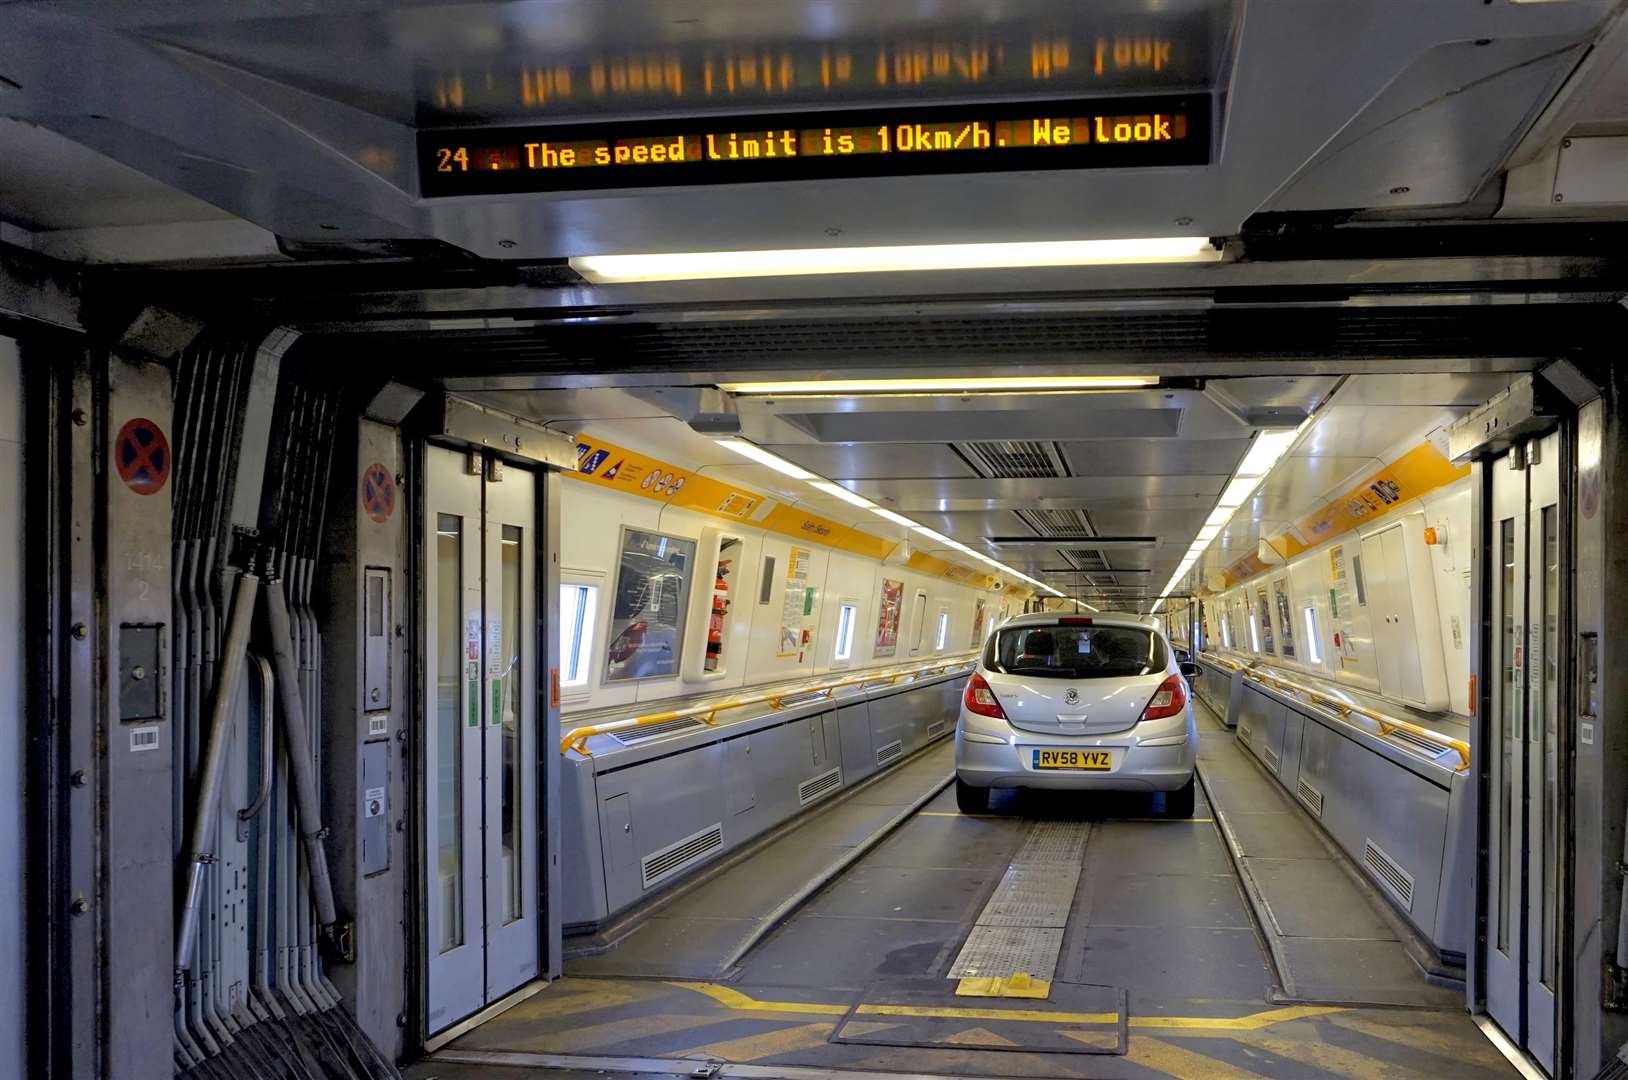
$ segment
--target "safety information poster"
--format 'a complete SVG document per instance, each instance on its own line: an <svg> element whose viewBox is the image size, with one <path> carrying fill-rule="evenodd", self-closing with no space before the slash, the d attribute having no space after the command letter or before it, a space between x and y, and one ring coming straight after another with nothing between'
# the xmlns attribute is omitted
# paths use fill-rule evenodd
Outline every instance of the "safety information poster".
<svg viewBox="0 0 1628 1080"><path fill-rule="evenodd" d="M902 605L903 581L883 579L882 584L879 618L874 653L878 657L892 656L896 653Z"/></svg>
<svg viewBox="0 0 1628 1080"><path fill-rule="evenodd" d="M804 640L804 623L809 575L809 565L812 555L810 550L791 547L788 560L786 583L784 591L778 657L798 656L803 650Z"/></svg>

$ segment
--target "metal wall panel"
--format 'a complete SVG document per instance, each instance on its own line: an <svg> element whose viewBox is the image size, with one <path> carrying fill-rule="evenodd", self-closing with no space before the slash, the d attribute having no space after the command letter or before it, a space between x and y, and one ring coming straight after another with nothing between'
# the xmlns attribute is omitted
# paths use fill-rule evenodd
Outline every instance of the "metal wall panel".
<svg viewBox="0 0 1628 1080"><path fill-rule="evenodd" d="M842 706L836 712L840 757L845 785L851 786L864 780L876 771L875 750L870 723L869 702L862 701L854 704Z"/></svg>
<svg viewBox="0 0 1628 1080"><path fill-rule="evenodd" d="M175 909L171 795L173 726L167 715L112 724L104 737L104 850L113 852L100 892L85 897L101 924L105 1054L113 1076L136 1079L168 1077L174 1068L173 1045L161 1034L171 1031L175 953L172 913ZM109 363L105 458L112 468L106 479L106 590L103 645L110 653L99 692L104 703L117 701L120 642L131 638L116 628L133 625L168 625L171 615L171 465L152 458L130 484L113 470L124 456L119 440L127 425L145 420L162 432L171 431L172 395L168 368L113 359ZM155 490L146 490L160 470L165 478ZM167 672L154 672L148 677L167 678Z"/></svg>

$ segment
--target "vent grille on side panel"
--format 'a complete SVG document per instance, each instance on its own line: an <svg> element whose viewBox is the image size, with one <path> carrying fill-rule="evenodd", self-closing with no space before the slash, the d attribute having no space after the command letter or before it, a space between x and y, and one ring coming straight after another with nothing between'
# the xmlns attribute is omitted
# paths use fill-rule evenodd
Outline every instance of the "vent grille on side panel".
<svg viewBox="0 0 1628 1080"><path fill-rule="evenodd" d="M1307 782L1304 778L1299 778L1297 784L1297 795L1306 805L1317 818L1321 819L1323 807L1323 794L1315 787Z"/></svg>
<svg viewBox="0 0 1628 1080"><path fill-rule="evenodd" d="M1406 731L1398 729L1391 729L1387 734L1387 738L1402 745L1412 751L1433 760L1445 752L1445 748L1435 743Z"/></svg>
<svg viewBox="0 0 1628 1080"><path fill-rule="evenodd" d="M1280 756L1278 752L1271 747L1268 746L1263 748L1262 753L1263 760L1275 771L1278 769L1280 762Z"/></svg>
<svg viewBox="0 0 1628 1080"><path fill-rule="evenodd" d="M942 733L945 729L947 721L941 719L933 722L927 726L926 731L927 738L935 737Z"/></svg>
<svg viewBox="0 0 1628 1080"><path fill-rule="evenodd" d="M888 764L903 754L902 741L896 740L877 749L876 754L876 761L879 766Z"/></svg>
<svg viewBox="0 0 1628 1080"><path fill-rule="evenodd" d="M799 804L805 806L842 786L842 774L839 766L802 782L798 788Z"/></svg>
<svg viewBox="0 0 1628 1080"><path fill-rule="evenodd" d="M1051 444L1037 441L990 441L958 444L960 448L980 471L990 478L1056 478L1065 475Z"/></svg>
<svg viewBox="0 0 1628 1080"><path fill-rule="evenodd" d="M613 733L612 737L625 746L634 746L672 735L702 728L708 726L697 717L685 717L632 729L622 733Z"/></svg>
<svg viewBox="0 0 1628 1080"><path fill-rule="evenodd" d="M1242 741L1249 742L1252 734L1252 725L1240 723L1237 727L1237 738Z"/></svg>
<svg viewBox="0 0 1628 1080"><path fill-rule="evenodd" d="M717 823L644 857L642 861L643 884L646 888L696 863L723 846L721 823Z"/></svg>
<svg viewBox="0 0 1628 1080"><path fill-rule="evenodd" d="M1393 859L1370 839L1366 839L1364 850L1364 861L1378 879L1397 899L1405 910L1411 912L1415 880Z"/></svg>

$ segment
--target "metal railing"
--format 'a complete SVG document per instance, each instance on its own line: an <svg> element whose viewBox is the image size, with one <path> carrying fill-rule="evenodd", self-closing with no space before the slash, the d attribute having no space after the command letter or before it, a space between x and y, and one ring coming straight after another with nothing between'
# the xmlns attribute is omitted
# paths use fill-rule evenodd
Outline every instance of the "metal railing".
<svg viewBox="0 0 1628 1080"><path fill-rule="evenodd" d="M719 713L766 703L773 711L821 699L830 700L837 690L852 686L874 689L892 685L909 675L914 680L948 672L953 668L970 664L977 654L975 649L948 659L938 658L915 667L870 672L824 684L776 690L613 721L576 727L562 737L559 748L562 755L574 750L585 758L593 755L587 747L587 740L596 735L616 733L689 718L699 718L709 726L715 725Z"/></svg>
<svg viewBox="0 0 1628 1080"><path fill-rule="evenodd" d="M1463 772L1470 768L1471 749L1468 743L1406 720L1384 714L1335 698L1316 689L1256 670L1251 663L1243 666L1244 676L1248 679L1304 699L1310 704L1332 711L1344 721L1356 715L1377 725L1379 736L1384 737L1395 731L1404 732L1448 751L1456 752L1460 760L1454 771Z"/></svg>

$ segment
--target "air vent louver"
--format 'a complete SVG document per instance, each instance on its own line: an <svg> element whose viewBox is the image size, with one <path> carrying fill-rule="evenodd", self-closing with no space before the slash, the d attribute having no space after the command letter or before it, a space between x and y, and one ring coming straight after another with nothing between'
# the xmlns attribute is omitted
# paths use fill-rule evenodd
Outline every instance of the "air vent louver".
<svg viewBox="0 0 1628 1080"><path fill-rule="evenodd" d="M926 729L926 734L929 738L939 736L945 729L947 721L941 719L928 725Z"/></svg>
<svg viewBox="0 0 1628 1080"><path fill-rule="evenodd" d="M702 860L709 854L722 848L723 844L721 823L717 823L644 857L642 861L643 884L646 888Z"/></svg>
<svg viewBox="0 0 1628 1080"><path fill-rule="evenodd" d="M991 441L960 444L960 448L984 475L991 478L1057 478L1065 475L1052 444L1033 441Z"/></svg>
<svg viewBox="0 0 1628 1080"><path fill-rule="evenodd" d="M876 754L876 761L879 766L885 765L900 757L903 752L902 741L896 740L877 749Z"/></svg>
<svg viewBox="0 0 1628 1080"><path fill-rule="evenodd" d="M1092 535L1092 531L1079 510L1035 509L1020 509L1012 512L1039 537L1082 538Z"/></svg>
<svg viewBox="0 0 1628 1080"><path fill-rule="evenodd" d="M1247 743L1250 741L1252 733L1252 725L1240 723L1237 727L1237 738Z"/></svg>
<svg viewBox="0 0 1628 1080"><path fill-rule="evenodd" d="M1263 759L1274 771L1278 771L1281 759L1280 754L1269 746L1262 749L1262 755Z"/></svg>
<svg viewBox="0 0 1628 1080"><path fill-rule="evenodd" d="M1297 795L1307 806L1315 817L1321 819L1323 807L1323 795L1318 789L1302 778L1297 782Z"/></svg>
<svg viewBox="0 0 1628 1080"><path fill-rule="evenodd" d="M1401 904L1404 910L1411 912L1415 880L1393 859L1370 839L1366 839L1364 850L1364 862L1373 871L1376 878Z"/></svg>
<svg viewBox="0 0 1628 1080"><path fill-rule="evenodd" d="M685 717L633 729L620 733L613 733L612 737L625 746L634 746L676 734L706 727L705 722L695 717Z"/></svg>
<svg viewBox="0 0 1628 1080"><path fill-rule="evenodd" d="M1433 760L1445 752L1445 748L1435 743L1406 731L1394 728L1387 732L1387 737L1393 741L1401 744L1408 749Z"/></svg>
<svg viewBox="0 0 1628 1080"><path fill-rule="evenodd" d="M1109 571L1107 563L1100 550L1080 548L1060 548L1060 553L1071 565L1077 569L1089 571Z"/></svg>
<svg viewBox="0 0 1628 1080"><path fill-rule="evenodd" d="M798 790L799 804L805 806L825 795L838 789L842 786L841 768L833 768L809 779L800 784Z"/></svg>

